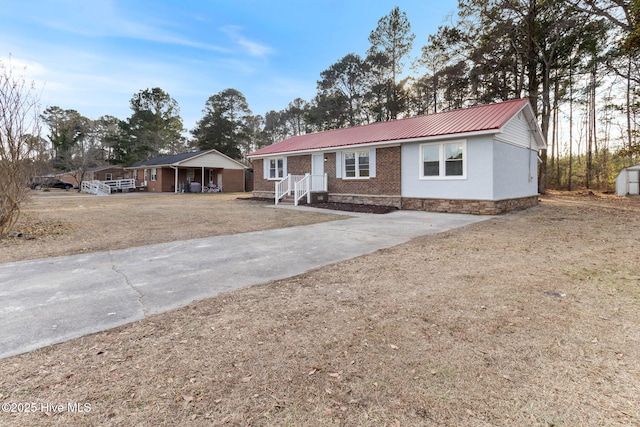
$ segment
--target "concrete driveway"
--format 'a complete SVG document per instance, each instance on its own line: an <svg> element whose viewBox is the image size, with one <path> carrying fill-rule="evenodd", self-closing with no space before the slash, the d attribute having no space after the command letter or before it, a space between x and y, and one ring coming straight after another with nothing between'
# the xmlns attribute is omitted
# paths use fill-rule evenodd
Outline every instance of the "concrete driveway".
<svg viewBox="0 0 640 427"><path fill-rule="evenodd" d="M437 233L490 218L486 216L399 211L385 215L350 214L341 220L311 225L160 244L127 249L4 264L0 266L0 359L139 320L151 314L172 310L203 299L246 286L294 276L324 265L348 259L405 242L415 237Z"/></svg>

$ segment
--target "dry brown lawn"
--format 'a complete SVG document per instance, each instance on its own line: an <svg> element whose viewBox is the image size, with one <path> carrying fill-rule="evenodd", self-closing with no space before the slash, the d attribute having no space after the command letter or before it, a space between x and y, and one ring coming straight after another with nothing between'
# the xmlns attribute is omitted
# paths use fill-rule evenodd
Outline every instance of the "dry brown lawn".
<svg viewBox="0 0 640 427"><path fill-rule="evenodd" d="M47 192L33 191L33 196L24 208L16 230L28 238L0 238L0 263L56 256L125 248L166 242L300 225L305 225L337 218L334 214L315 214L269 209L259 209L266 203L239 199L250 197L248 193L214 193L192 194L152 193L120 193L105 197L92 196L74 191L52 190Z"/></svg>
<svg viewBox="0 0 640 427"><path fill-rule="evenodd" d="M36 413L0 413L0 426L168 425L221 426L632 426L640 424L640 200L575 194L547 194L539 206L362 256L284 280L249 287L126 326L0 361L0 403L35 403ZM36 243L41 253L54 254L67 251L78 238L84 240L79 251L94 250L90 238L77 234L88 216L77 213L111 209L111 203L137 203L119 212L128 214L110 228L112 244L130 244L129 235L170 235L192 237L203 218L193 213L192 202L200 198L147 196L139 198L50 199L50 210L38 211L39 198L26 211L29 225L43 224L48 231L34 240L2 241L2 260L14 260L5 253ZM315 221L314 214L268 209L258 203L231 199L220 201L217 219L231 227L235 219L259 223L269 215L292 215L293 222ZM131 229L126 218L137 216L138 208L152 218L158 213L174 218L153 229ZM67 402L87 403L91 412L67 412ZM64 206L70 207L65 218L57 216ZM64 405L63 412L54 412L51 405Z"/></svg>

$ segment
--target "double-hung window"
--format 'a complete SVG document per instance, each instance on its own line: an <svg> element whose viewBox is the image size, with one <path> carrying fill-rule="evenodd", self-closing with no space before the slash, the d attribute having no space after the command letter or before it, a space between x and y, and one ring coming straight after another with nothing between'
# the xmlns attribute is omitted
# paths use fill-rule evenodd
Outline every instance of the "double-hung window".
<svg viewBox="0 0 640 427"><path fill-rule="evenodd" d="M157 170L156 168L152 168L151 171L151 181L157 181Z"/></svg>
<svg viewBox="0 0 640 427"><path fill-rule="evenodd" d="M426 179L445 179L466 178L466 141L461 140L444 143L434 144L423 144L420 149L421 153L420 174L421 178Z"/></svg>
<svg viewBox="0 0 640 427"><path fill-rule="evenodd" d="M274 159L269 159L269 176L268 174L269 179L276 179L283 178L284 170L284 158L276 158Z"/></svg>
<svg viewBox="0 0 640 427"><path fill-rule="evenodd" d="M366 151L344 152L344 178L369 178L370 174L370 159L369 157L370 153L367 149Z"/></svg>

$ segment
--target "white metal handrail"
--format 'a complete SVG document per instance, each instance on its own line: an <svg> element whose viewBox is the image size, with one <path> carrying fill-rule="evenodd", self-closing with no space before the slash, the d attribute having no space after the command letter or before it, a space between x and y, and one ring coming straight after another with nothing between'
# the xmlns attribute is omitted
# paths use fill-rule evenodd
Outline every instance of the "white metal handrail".
<svg viewBox="0 0 640 427"><path fill-rule="evenodd" d="M275 183L275 204L277 205L280 200L286 195L290 195L294 190L294 184L304 178L304 175L295 175L289 174L281 180Z"/></svg>
<svg viewBox="0 0 640 427"><path fill-rule="evenodd" d="M297 205L299 200L306 195L307 197L307 203L310 203L310 193L313 191L328 191L328 177L326 173L322 175L312 175L308 174L302 175L295 175L289 174L281 180L275 183L275 204L277 205L282 198L286 195L291 195L292 191L294 194L294 204Z"/></svg>
<svg viewBox="0 0 640 427"><path fill-rule="evenodd" d="M303 178L295 182L294 187L294 205L297 206L300 199L307 195L307 203L310 203L311 178L312 175L306 174Z"/></svg>
<svg viewBox="0 0 640 427"><path fill-rule="evenodd" d="M289 174L280 181L276 182L275 185L275 204L277 205L280 199L285 196L285 195L290 193L289 186L291 175Z"/></svg>

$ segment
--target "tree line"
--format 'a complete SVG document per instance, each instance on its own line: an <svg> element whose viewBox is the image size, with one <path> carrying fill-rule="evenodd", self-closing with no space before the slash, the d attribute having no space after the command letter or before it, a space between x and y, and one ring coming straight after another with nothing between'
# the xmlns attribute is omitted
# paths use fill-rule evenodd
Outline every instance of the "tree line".
<svg viewBox="0 0 640 427"><path fill-rule="evenodd" d="M638 126L640 71L640 2L623 0L461 0L456 14L424 40L418 57L410 57L416 38L406 14L397 7L380 19L369 35L370 47L364 56L351 52L320 73L316 95L310 100L296 98L283 110L254 115L240 90L230 88L213 95L206 102L202 117L189 132L183 126L177 102L160 88L145 89L134 95L130 102L132 115L124 121L109 115L92 121L76 111L50 107L41 115L50 132L40 143L39 159L51 162L57 170L67 170L107 163L127 165L156 156L194 149L214 148L241 161L248 152L291 136L424 114L523 97L529 97L549 147L541 153L540 187L542 191L549 185L557 188L590 187L609 180L613 169L640 157Z"/></svg>

